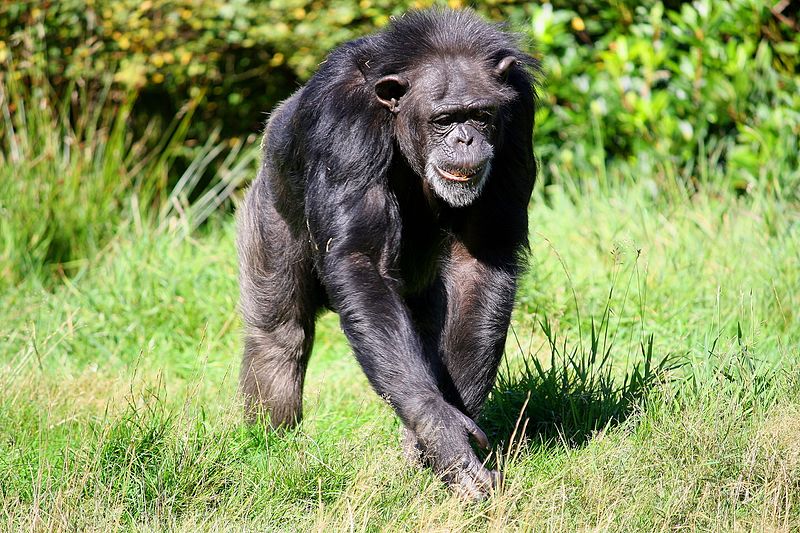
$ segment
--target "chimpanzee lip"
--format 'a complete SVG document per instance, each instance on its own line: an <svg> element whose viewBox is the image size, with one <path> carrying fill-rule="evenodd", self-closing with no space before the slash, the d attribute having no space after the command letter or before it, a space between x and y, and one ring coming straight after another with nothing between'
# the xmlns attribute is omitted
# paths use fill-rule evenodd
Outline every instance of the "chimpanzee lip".
<svg viewBox="0 0 800 533"><path fill-rule="evenodd" d="M483 170L484 165L468 169L463 168L446 170L436 165L434 165L441 177L450 181L463 182L469 181Z"/></svg>

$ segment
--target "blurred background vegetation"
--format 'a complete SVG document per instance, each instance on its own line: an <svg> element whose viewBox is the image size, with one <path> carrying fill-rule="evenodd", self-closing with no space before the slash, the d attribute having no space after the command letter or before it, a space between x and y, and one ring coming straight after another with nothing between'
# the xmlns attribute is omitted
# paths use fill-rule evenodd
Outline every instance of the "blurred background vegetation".
<svg viewBox="0 0 800 533"><path fill-rule="evenodd" d="M435 4L461 8L463 2L360 0L315 1L299 0L43 0L0 4L0 170L0 278L12 285L43 265L60 274L78 270L121 225L154 224L191 231L199 226L254 174L257 137L270 109L306 81L332 47L377 29L406 10ZM507 23L544 65L535 144L545 182L566 181L585 191L624 180L645 180L657 197L663 180L678 178L694 191L710 180L742 195L759 192L797 198L800 181L800 34L797 2L744 0L535 2L493 0L472 5L486 18Z"/></svg>

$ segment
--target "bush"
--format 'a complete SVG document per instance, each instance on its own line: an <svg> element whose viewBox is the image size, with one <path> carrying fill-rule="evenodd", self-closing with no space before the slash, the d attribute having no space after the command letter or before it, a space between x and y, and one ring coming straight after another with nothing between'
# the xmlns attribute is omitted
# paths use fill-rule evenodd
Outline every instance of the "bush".
<svg viewBox="0 0 800 533"><path fill-rule="evenodd" d="M797 183L800 96L799 65L800 38L791 6L776 15L760 0L697 0L693 2L639 0L571 2L559 0L539 5L520 1L494 0L480 3L478 10L491 19L509 21L512 27L533 39L544 61L545 83L537 130L537 154L545 163L582 179L605 179L607 170L617 164L640 166L649 171L667 158L692 182L703 182L706 161L726 166L731 186L744 190L761 182L790 188ZM112 72L121 96L138 93L132 119L140 132L153 117L172 117L188 101L200 102L189 136L204 137L220 126L225 137L258 131L267 111L309 77L328 51L338 44L375 30L409 8L429 6L432 1L344 0L264 0L50 0L7 4L0 8L0 63L7 63L20 79L43 75L59 90L74 84L91 87L104 73ZM461 5L462 0L450 0L451 7Z"/></svg>
<svg viewBox="0 0 800 533"><path fill-rule="evenodd" d="M433 2L373 0L327 2L298 0L276 0L256 2L241 0L61 0L11 4L0 8L0 62L11 59L22 76L44 72L57 87L74 80L92 81L112 69L119 85L139 91L138 105L142 113L158 112L170 117L188 100L203 95L203 102L197 116L212 127L221 123L231 135L258 130L267 111L309 77L330 50L341 43L371 32L387 23L391 15L398 15L413 7L427 7ZM501 18L503 11L489 3L483 11Z"/></svg>
<svg viewBox="0 0 800 533"><path fill-rule="evenodd" d="M741 190L766 180L797 184L798 146L800 139L800 80L797 61L800 37L783 40L782 27L763 3L747 0L716 2L700 0L666 9L662 3L620 4L616 24L601 12L593 19L584 20L578 13L565 9L555 10L548 3L534 9L530 33L542 49L544 69L547 76L543 108L538 117L539 157L567 170L576 168L573 162L589 160L599 172L611 161L621 160L636 164L636 159L676 160L693 180L703 180L702 165L710 158L726 165L731 185Z"/></svg>

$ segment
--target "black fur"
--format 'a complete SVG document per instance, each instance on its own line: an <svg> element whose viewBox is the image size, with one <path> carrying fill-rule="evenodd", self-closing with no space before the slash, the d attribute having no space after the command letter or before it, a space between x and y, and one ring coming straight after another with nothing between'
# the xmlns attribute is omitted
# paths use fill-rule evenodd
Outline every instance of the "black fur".
<svg viewBox="0 0 800 533"><path fill-rule="evenodd" d="M497 483L498 473L485 470L469 445L470 435L485 447L487 438L474 422L492 386L506 338L518 277L527 247L527 207L536 173L532 149L535 61L519 50L513 37L465 10L412 12L393 21L385 31L346 44L333 51L309 82L274 111L264 135L262 167L239 213L241 300L246 330L241 386L250 420L268 414L272 426L295 424L301 417L303 379L312 345L315 315L326 306L336 311L357 359L377 392L395 409L405 425L407 450L415 451L449 483L470 497L481 498Z"/></svg>

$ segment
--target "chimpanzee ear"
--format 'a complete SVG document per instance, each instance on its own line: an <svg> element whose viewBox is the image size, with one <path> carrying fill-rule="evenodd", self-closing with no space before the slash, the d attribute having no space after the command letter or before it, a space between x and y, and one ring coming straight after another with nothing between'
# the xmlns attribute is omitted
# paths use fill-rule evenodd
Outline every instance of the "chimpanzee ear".
<svg viewBox="0 0 800 533"><path fill-rule="evenodd" d="M493 71L494 75L504 81L507 79L511 68L517 63L517 59L513 56L508 56L499 61Z"/></svg>
<svg viewBox="0 0 800 533"><path fill-rule="evenodd" d="M407 79L397 74L392 74L380 78L375 84L375 91L378 101L395 114L398 110L398 101L407 91L409 87L409 83Z"/></svg>

